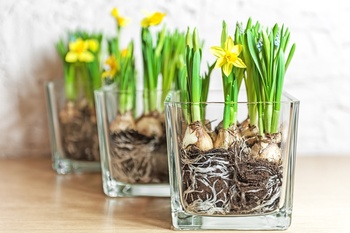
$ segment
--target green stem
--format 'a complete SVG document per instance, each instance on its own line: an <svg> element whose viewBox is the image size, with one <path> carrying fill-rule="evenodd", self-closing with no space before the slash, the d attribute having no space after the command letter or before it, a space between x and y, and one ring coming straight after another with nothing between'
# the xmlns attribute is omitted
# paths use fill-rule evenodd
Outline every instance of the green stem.
<svg viewBox="0 0 350 233"><path fill-rule="evenodd" d="M202 121L201 118L201 111L199 103L192 103L191 107L192 117L192 122L201 121Z"/></svg>
<svg viewBox="0 0 350 233"><path fill-rule="evenodd" d="M150 90L149 93L149 108L150 112L156 111L157 109L157 90L153 89L154 90Z"/></svg>
<svg viewBox="0 0 350 233"><path fill-rule="evenodd" d="M259 133L260 135L264 135L264 124L263 120L264 120L263 108L262 104L263 105L262 103L258 103L258 123Z"/></svg>
<svg viewBox="0 0 350 233"><path fill-rule="evenodd" d="M119 101L119 112L123 114L124 114L129 111L131 111L135 112L135 98L136 92L135 94L136 88L135 67L134 52L133 54L134 48L133 41L131 41L128 46L127 53L125 56L121 57L120 63L121 65L120 79L117 86L120 92Z"/></svg>
<svg viewBox="0 0 350 233"><path fill-rule="evenodd" d="M265 105L264 122L265 120L265 130L264 128L265 133L271 133L272 115L273 110L273 106L272 102L267 102Z"/></svg>
<svg viewBox="0 0 350 233"><path fill-rule="evenodd" d="M76 81L75 72L75 65L73 64L67 64L66 66L67 72L66 70L65 81L65 88L66 98L70 101L75 101L77 97L76 89L75 85Z"/></svg>
<svg viewBox="0 0 350 233"><path fill-rule="evenodd" d="M225 101L224 108L223 126L223 130L224 128L225 130L229 128L230 124L230 120L231 110L230 101L229 103L230 99L228 95Z"/></svg>
<svg viewBox="0 0 350 233"><path fill-rule="evenodd" d="M237 121L237 117L238 105L238 93L239 91L238 82L237 78L234 78L233 84L231 88L231 96L232 106L231 121L231 125L235 125Z"/></svg>
<svg viewBox="0 0 350 233"><path fill-rule="evenodd" d="M125 114L126 110L126 105L127 95L129 94L125 93L127 92L121 91L119 95L119 111L121 115Z"/></svg>
<svg viewBox="0 0 350 233"><path fill-rule="evenodd" d="M87 64L83 63L85 64L80 64L78 68L79 70L81 81L83 83L84 89L83 87L84 93L84 95L87 100L90 107L93 107L94 105L93 93L93 89L92 78L87 69Z"/></svg>
<svg viewBox="0 0 350 233"><path fill-rule="evenodd" d="M279 120L280 113L279 108L277 111L276 108L273 112L272 119L272 124L271 133L275 133L278 132Z"/></svg>

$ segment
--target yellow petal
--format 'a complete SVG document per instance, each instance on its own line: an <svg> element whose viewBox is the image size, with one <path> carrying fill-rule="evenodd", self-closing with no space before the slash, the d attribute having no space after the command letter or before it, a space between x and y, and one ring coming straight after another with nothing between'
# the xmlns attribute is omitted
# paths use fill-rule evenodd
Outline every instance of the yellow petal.
<svg viewBox="0 0 350 233"><path fill-rule="evenodd" d="M233 66L231 63L225 63L225 65L223 67L223 71L226 76L229 76L232 70Z"/></svg>
<svg viewBox="0 0 350 233"><path fill-rule="evenodd" d="M111 15L116 18L119 16L119 12L117 8L114 7L111 12Z"/></svg>
<svg viewBox="0 0 350 233"><path fill-rule="evenodd" d="M71 42L69 45L70 51L77 52L75 53L79 54L83 52L88 49L88 42L83 40L80 38L78 38L75 42Z"/></svg>
<svg viewBox="0 0 350 233"><path fill-rule="evenodd" d="M122 17L118 16L120 17L117 17L117 21L119 26L122 27L124 27L129 24L130 20L129 18Z"/></svg>
<svg viewBox="0 0 350 233"><path fill-rule="evenodd" d="M236 54L237 56L241 53L242 49L242 45L238 44L236 45L234 45L231 49L230 51L229 49L230 52Z"/></svg>
<svg viewBox="0 0 350 233"><path fill-rule="evenodd" d="M246 68L246 66L243 61L239 58L237 58L235 62L232 63L233 65L239 68Z"/></svg>
<svg viewBox="0 0 350 233"><path fill-rule="evenodd" d="M115 66L116 60L114 56L115 55L112 55L110 56L106 59L105 64L109 66L110 67L111 67Z"/></svg>
<svg viewBox="0 0 350 233"><path fill-rule="evenodd" d="M225 44L225 51L231 51L234 46L233 40L232 40L231 36L229 36L226 41Z"/></svg>
<svg viewBox="0 0 350 233"><path fill-rule="evenodd" d="M99 48L99 44L97 40L93 39L91 39L87 41L88 45L88 48L93 52L97 52L98 48Z"/></svg>
<svg viewBox="0 0 350 233"><path fill-rule="evenodd" d="M104 71L102 74L102 78L105 79L107 78L114 79L115 73L116 73L115 70L106 70L108 71Z"/></svg>
<svg viewBox="0 0 350 233"><path fill-rule="evenodd" d="M70 42L69 45L69 49L70 51L74 51L76 46L76 42Z"/></svg>
<svg viewBox="0 0 350 233"><path fill-rule="evenodd" d="M76 62L78 58L78 54L74 52L70 51L66 54L65 59L65 61L69 63L71 63Z"/></svg>
<svg viewBox="0 0 350 233"><path fill-rule="evenodd" d="M141 26L144 27L155 26L161 23L166 14L159 12L155 12L145 17L141 22Z"/></svg>
<svg viewBox="0 0 350 233"><path fill-rule="evenodd" d="M155 12L150 19L150 25L153 26L157 25L161 23L166 14L158 12Z"/></svg>
<svg viewBox="0 0 350 233"><path fill-rule="evenodd" d="M222 58L218 58L216 64L215 63L215 68L218 68L223 66L226 62L226 61L224 57L220 57Z"/></svg>
<svg viewBox="0 0 350 233"><path fill-rule="evenodd" d="M141 22L141 26L145 28L145 27L149 27L149 22L148 18L144 18Z"/></svg>
<svg viewBox="0 0 350 233"><path fill-rule="evenodd" d="M210 50L213 54L214 55L219 58L224 56L225 55L225 51L220 47L218 46L212 46L210 49Z"/></svg>
<svg viewBox="0 0 350 233"><path fill-rule="evenodd" d="M92 62L94 60L94 56L91 52L85 51L86 52L81 52L83 53L79 54L78 60L79 58L79 61L84 62Z"/></svg>

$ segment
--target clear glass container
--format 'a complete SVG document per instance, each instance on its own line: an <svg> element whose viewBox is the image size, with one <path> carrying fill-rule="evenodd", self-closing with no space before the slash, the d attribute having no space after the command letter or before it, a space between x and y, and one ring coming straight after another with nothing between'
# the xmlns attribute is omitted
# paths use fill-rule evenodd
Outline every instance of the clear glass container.
<svg viewBox="0 0 350 233"><path fill-rule="evenodd" d="M253 108L269 103L258 103L240 102L236 103L238 123L235 128L233 141L231 136L226 137L226 145L219 138L225 103L221 101L223 93L213 91L209 92L209 101L199 105L206 114L202 126L217 147L212 149L199 149L205 147L203 142L194 146L199 137L197 132L202 132L188 123L185 110L193 108L194 104L180 101L181 92L169 92L165 102L166 126L168 149L171 196L172 225L175 230L285 230L290 226L292 217L294 176L299 106L299 101L284 92L280 106L279 118L277 132L269 134L263 134L247 120L248 112L248 106ZM193 134L197 135L194 139Z"/></svg>
<svg viewBox="0 0 350 233"><path fill-rule="evenodd" d="M95 91L96 106L101 153L101 162L103 186L104 193L108 196L112 197L135 196L170 196L166 142L163 107L165 95L160 91L151 93L139 90L131 101L124 102L131 93L117 91L114 84ZM150 104L146 100L146 95L154 95L156 101ZM155 105L151 110L147 110L146 105Z"/></svg>
<svg viewBox="0 0 350 233"><path fill-rule="evenodd" d="M86 172L96 172L101 171L101 168L99 154L99 145L97 128L96 115L93 106L88 106L87 102L82 96L75 101L67 101L65 94L64 83L64 79L47 82L46 87L46 95L51 147L52 155L52 165L54 170L59 174L77 173Z"/></svg>

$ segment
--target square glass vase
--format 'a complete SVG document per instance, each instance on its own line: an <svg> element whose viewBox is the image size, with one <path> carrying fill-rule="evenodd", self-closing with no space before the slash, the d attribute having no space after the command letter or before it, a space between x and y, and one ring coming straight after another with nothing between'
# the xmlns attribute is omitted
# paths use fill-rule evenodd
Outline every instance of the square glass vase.
<svg viewBox="0 0 350 233"><path fill-rule="evenodd" d="M299 101L287 93L283 93L283 97L280 103L260 103L240 102L227 104L221 101L222 93L210 92L208 102L196 104L189 102L182 102L180 97L183 93L174 91L169 93L165 101L166 127L168 148L171 200L172 228L178 230L285 230L290 226L292 217L294 174L299 108ZM222 119L224 111L229 109L236 112L237 122L224 130ZM192 122L189 111L199 107L202 116L201 121ZM268 119L256 113L258 108L262 109L274 116ZM269 109L280 109L275 113ZM267 132L259 129L264 128ZM256 116L255 120L250 119Z"/></svg>
<svg viewBox="0 0 350 233"><path fill-rule="evenodd" d="M101 171L99 144L95 108L93 104L89 104L86 98L82 95L73 101L66 98L64 80L57 80L51 81L46 84L46 97L51 146L52 158L52 168L59 174L79 173L88 172L97 172Z"/></svg>
<svg viewBox="0 0 350 233"><path fill-rule="evenodd" d="M167 197L170 195L170 191L168 169L164 112L164 103L165 93L159 91L153 92L149 92L142 90L137 90L136 92L120 91L113 85L107 86L95 91L96 106L101 154L101 162L103 189L105 194L110 197L154 196ZM152 96L152 102L148 101L148 96Z"/></svg>

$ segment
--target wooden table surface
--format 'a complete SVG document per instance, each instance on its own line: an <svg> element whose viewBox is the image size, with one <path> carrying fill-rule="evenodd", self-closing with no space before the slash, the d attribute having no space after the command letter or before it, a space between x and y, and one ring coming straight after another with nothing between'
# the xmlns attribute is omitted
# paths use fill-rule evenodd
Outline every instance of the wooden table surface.
<svg viewBox="0 0 350 233"><path fill-rule="evenodd" d="M172 232L171 227L170 204L169 198L153 198L149 197L127 198L108 198L103 194L101 184L101 174L89 174L56 175L51 168L51 161L47 158L25 159L0 159L0 232L124 232L133 233ZM350 232L350 157L298 157L296 167L295 192L292 226L285 232L295 232L299 233L310 232Z"/></svg>

